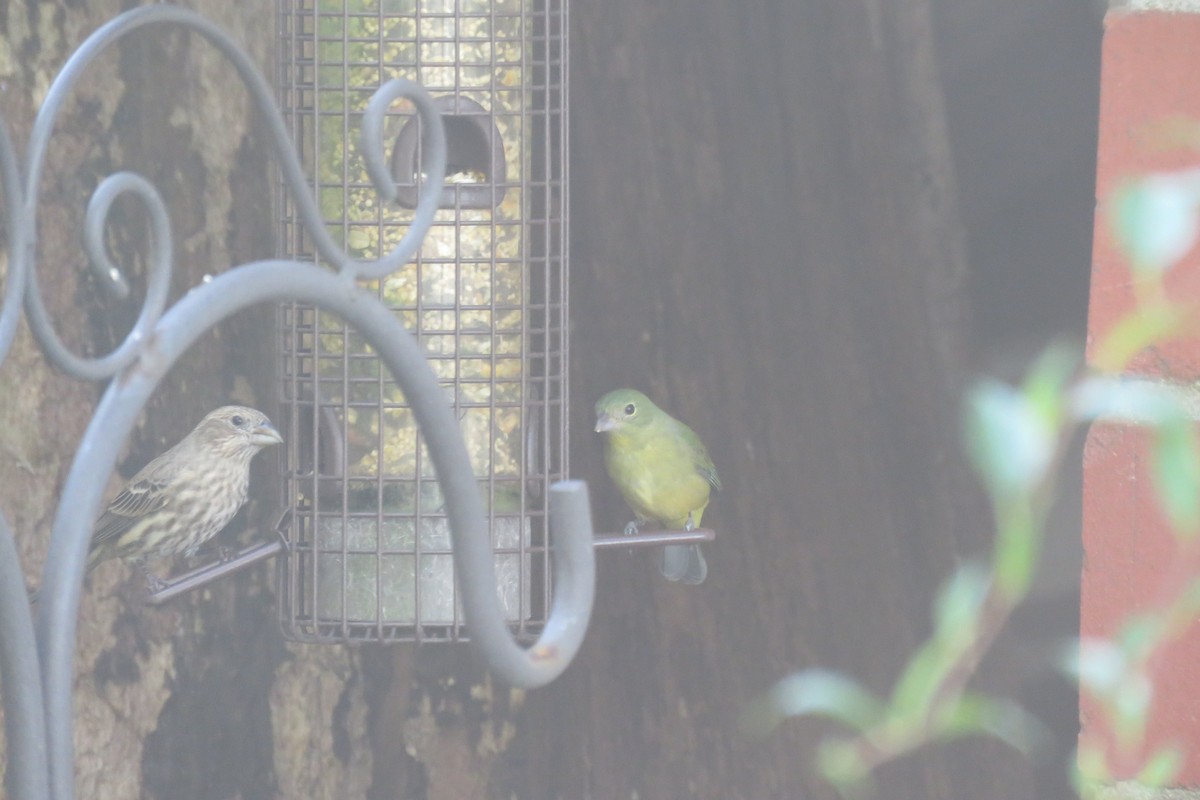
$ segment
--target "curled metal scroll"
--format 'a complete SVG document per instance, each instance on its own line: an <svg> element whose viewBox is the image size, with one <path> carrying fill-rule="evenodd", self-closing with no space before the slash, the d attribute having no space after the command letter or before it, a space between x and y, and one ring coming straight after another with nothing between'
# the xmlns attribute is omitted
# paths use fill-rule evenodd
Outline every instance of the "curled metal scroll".
<svg viewBox="0 0 1200 800"><path fill-rule="evenodd" d="M416 83L394 79L377 90L364 116L361 145L369 173L379 193L391 200L396 191L383 154L382 125L389 106L401 96L412 101L425 123L428 180L408 232L392 251L377 261L358 261L341 250L326 230L266 80L236 44L214 24L190 11L157 4L127 12L98 29L71 57L51 87L30 136L25 185L5 126L0 120L0 159L9 241L9 263L0 320L0 360L11 344L22 297L30 325L50 362L75 377L91 380L111 379L80 444L61 495L42 579L36 624L32 625L11 534L0 514L0 662L13 797L23 800L48 797L69 800L73 794L72 696L76 623L91 530L119 450L154 391L172 366L200 336L225 319L253 305L282 301L302 301L342 317L375 349L410 403L443 488L466 618L475 644L498 677L520 688L542 686L561 674L577 651L590 618L595 579L590 510L585 484L571 480L553 485L550 511L556 591L550 616L538 641L526 651L511 638L498 601L486 514L457 421L417 341L387 308L355 281L385 275L410 260L432 222L442 190L446 155L441 119L428 94ZM103 181L88 205L83 243L92 264L113 292L128 291L120 267L109 260L103 245L104 223L116 197L130 192L146 208L153 240L146 299L131 332L111 353L94 359L74 355L58 338L41 299L34 273L38 192L48 141L58 114L78 78L103 49L135 29L166 22L201 34L231 61L267 121L269 135L302 222L320 254L336 271L297 261L265 260L237 266L194 288L171 308L165 308L173 248L168 214L160 195L148 181L133 173L118 173Z"/></svg>

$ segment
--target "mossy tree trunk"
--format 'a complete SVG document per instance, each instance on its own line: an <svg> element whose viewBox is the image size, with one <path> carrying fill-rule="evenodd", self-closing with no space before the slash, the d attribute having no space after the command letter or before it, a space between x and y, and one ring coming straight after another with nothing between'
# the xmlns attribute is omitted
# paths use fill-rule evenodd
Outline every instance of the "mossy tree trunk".
<svg viewBox="0 0 1200 800"><path fill-rule="evenodd" d="M364 795L371 773L362 677L357 654L339 649L287 648L279 637L266 567L155 609L138 603L143 588L133 569L113 563L96 570L86 590L81 613L75 694L78 796L92 798L344 798ZM104 353L120 340L137 313L140 297L128 303L109 300L88 271L79 236L84 207L100 179L120 169L137 170L159 188L169 208L175 243L173 297L180 296L209 273L274 253L270 153L254 110L232 67L202 38L161 25L134 33L100 59L74 94L50 144L39 215L39 280L60 333L80 352ZM41 567L60 489L102 387L75 381L50 368L26 331L0 370L0 506L18 533L31 584ZM273 309L261 306L226 322L192 349L164 380L121 459L111 489L188 431L208 410L230 401L273 410ZM86 3L0 2L0 109L22 152L40 102L64 62L91 31L134 4L100 0ZM268 76L273 75L274 3L198 2L189 4L239 40ZM272 521L278 472L269 451L255 462L251 502L225 536L249 538ZM110 224L110 250L137 280L144 274L146 227L137 203L121 202Z"/></svg>

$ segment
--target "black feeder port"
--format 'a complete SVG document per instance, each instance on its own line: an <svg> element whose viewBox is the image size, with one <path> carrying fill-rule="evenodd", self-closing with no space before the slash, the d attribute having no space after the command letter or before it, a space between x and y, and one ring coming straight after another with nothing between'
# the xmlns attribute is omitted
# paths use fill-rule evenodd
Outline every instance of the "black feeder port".
<svg viewBox="0 0 1200 800"><path fill-rule="evenodd" d="M489 113L478 103L468 98L449 95L435 98L435 104L442 110L447 144L446 183L439 206L446 208L488 209L498 207L506 193L506 170L502 139ZM397 184L397 204L408 209L414 209L418 203L421 180L420 167L420 146L421 134L419 118L414 115L405 123L394 143L391 162L392 172Z"/></svg>

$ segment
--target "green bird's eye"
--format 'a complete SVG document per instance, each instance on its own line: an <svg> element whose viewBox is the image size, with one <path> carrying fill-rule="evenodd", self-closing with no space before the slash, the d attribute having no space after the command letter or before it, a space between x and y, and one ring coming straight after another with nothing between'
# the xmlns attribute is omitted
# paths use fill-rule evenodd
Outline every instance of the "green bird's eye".
<svg viewBox="0 0 1200 800"><path fill-rule="evenodd" d="M633 416L636 411L636 406L632 403L625 405L624 412L626 416Z"/></svg>

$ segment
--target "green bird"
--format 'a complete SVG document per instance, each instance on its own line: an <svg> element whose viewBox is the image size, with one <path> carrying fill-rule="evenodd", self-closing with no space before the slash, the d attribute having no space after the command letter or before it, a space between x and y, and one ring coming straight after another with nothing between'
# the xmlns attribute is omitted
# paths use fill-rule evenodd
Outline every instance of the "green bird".
<svg viewBox="0 0 1200 800"><path fill-rule="evenodd" d="M634 511L637 520L626 525L625 534L634 534L643 523L653 520L671 529L691 530L699 526L711 492L722 488L717 471L702 442L691 429L662 410L642 393L632 389L620 389L604 395L597 403L595 431L606 434L605 460L608 472L625 500ZM660 571L670 580L693 584L703 583L707 574L707 565L698 545L673 545L662 548Z"/></svg>

